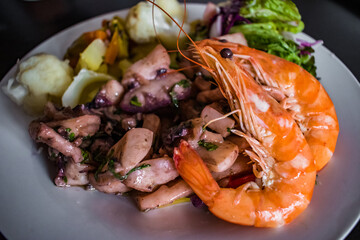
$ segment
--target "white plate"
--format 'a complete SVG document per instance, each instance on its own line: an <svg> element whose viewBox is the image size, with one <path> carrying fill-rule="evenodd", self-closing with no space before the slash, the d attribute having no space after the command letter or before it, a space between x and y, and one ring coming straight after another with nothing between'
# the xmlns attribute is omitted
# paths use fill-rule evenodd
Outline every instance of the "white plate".
<svg viewBox="0 0 360 240"><path fill-rule="evenodd" d="M360 87L356 79L341 61L332 53L323 46L318 46L315 54L321 82L334 102L340 124L340 133L335 153L331 161L319 175L320 184L316 186L311 204L305 212L289 225L276 229L262 229L235 225L220 220L208 213L193 207L189 203L143 213L138 211L135 205L131 200L124 197L109 195L94 191L85 191L79 188L56 188L52 180L55 175L53 166L41 155L36 154L35 145L28 135L27 128L30 119L1 92L0 97L0 151L1 155L0 168L0 230L8 239L161 239L165 238L176 239L239 239L335 239L345 237L359 218L360 208L360 146L360 106ZM28 53L25 58L40 52L47 52L62 57L66 49L80 33L96 29L101 25L102 18L110 18L116 14L124 17L128 11L124 10L100 16L76 25L50 38ZM204 9L204 4L188 4L189 17L197 18ZM1 82L2 86L16 72L14 66ZM311 40L309 36L301 33L300 38Z"/></svg>

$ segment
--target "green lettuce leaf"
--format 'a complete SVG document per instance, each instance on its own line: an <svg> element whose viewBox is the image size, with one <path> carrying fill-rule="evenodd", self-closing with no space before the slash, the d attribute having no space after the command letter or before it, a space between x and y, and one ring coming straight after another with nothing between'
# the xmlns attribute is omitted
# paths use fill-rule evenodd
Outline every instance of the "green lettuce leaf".
<svg viewBox="0 0 360 240"><path fill-rule="evenodd" d="M276 26L279 31L287 31L295 33L301 32L304 28L304 24L301 20L301 16L296 6L292 1L288 0L248 0L244 6L240 10L240 15L254 22L258 23L269 22L273 22Z"/></svg>
<svg viewBox="0 0 360 240"><path fill-rule="evenodd" d="M247 40L249 47L261 50L280 57L295 63L299 65L316 77L316 69L314 57L307 54L301 54L301 51L305 51L309 53L313 53L314 51L310 46L305 49L300 49L298 45L293 41L289 39L284 38L277 29L277 25L272 22L268 22L266 23L260 23L244 24L235 26L231 28L230 33L242 32Z"/></svg>

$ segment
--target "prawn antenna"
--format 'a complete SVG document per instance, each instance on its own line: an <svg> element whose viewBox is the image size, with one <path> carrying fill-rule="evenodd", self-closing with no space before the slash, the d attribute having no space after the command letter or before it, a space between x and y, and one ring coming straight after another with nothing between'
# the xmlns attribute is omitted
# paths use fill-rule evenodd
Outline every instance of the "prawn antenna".
<svg viewBox="0 0 360 240"><path fill-rule="evenodd" d="M157 4L156 5L155 0L145 0L148 2L152 4L158 8L164 13L178 26L180 30L178 36L177 43L177 47L179 52L183 57L189 61L194 63L202 67L210 72L213 70L204 65L191 59L183 54L179 47L178 41L179 42L180 33L183 32L187 38L188 38L199 53L202 57L202 52L201 54L200 50L196 44L192 39L183 29L183 27L178 24L172 16L168 13L161 7ZM183 20L182 25L184 24L186 13L186 0L184 0L184 9L185 11ZM152 18L154 19L154 17ZM154 20L152 21L154 22Z"/></svg>

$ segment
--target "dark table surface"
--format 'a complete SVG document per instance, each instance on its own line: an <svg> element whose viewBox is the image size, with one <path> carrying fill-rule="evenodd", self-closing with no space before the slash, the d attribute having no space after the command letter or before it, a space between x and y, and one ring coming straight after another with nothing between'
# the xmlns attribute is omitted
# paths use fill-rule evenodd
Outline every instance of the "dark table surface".
<svg viewBox="0 0 360 240"><path fill-rule="evenodd" d="M46 0L39 1L28 0L0 0L0 77L4 76L16 62L18 58L20 58L37 45L54 34L74 24L92 17L108 12L130 7L137 3L138 0ZM350 70L359 81L360 79L360 10L357 1L345 0L332 1L318 0L307 1L294 0L299 9L305 24L305 28L304 32L316 39L322 39L325 46L333 52ZM346 239L360 239L360 224L359 222ZM205 3L209 0L187 0L187 2L194 2ZM213 2L221 2L218 0L213 0Z"/></svg>

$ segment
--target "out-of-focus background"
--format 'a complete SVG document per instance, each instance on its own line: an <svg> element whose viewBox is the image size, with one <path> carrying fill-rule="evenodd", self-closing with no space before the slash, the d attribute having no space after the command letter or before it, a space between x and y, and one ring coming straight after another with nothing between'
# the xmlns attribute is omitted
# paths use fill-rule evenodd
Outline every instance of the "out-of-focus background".
<svg viewBox="0 0 360 240"><path fill-rule="evenodd" d="M17 61L29 51L43 41L60 31L77 23L101 14L133 6L139 0L101 0L0 0L0 79L4 76ZM297 6L303 18L305 24L305 28L304 32L316 39L320 39L324 41L324 45L338 57L346 65L360 82L360 10L357 1L345 0L315 0L309 1L293 0ZM360 224L357 225L346 239L360 239ZM188 3L196 2L201 3L205 3L209 0L187 0ZM221 2L218 0L212 0L212 2Z"/></svg>

